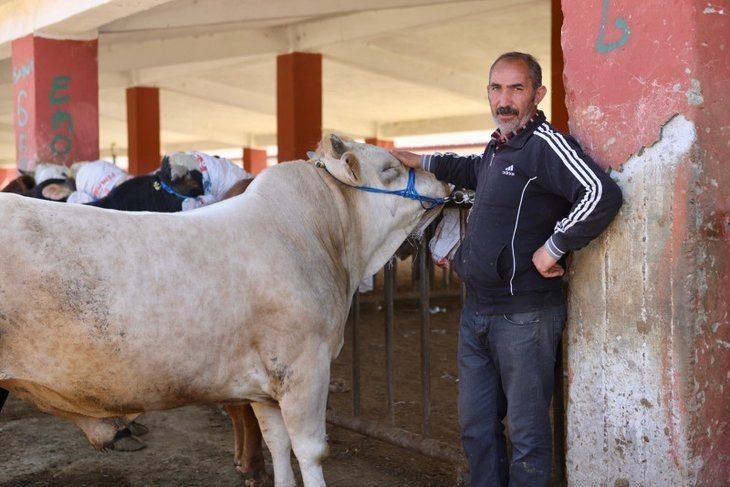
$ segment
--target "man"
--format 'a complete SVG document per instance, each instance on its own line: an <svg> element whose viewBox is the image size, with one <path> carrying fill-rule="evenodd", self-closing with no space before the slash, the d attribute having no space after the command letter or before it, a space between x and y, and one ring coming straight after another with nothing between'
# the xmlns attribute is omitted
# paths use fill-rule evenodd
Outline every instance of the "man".
<svg viewBox="0 0 730 487"><path fill-rule="evenodd" d="M580 148L574 139L556 132L536 107L547 93L541 81L541 67L531 55L512 52L501 55L491 66L488 93L491 110L497 129L482 156L461 157L451 154L418 155L404 151L392 151L406 166L423 168L434 173L438 179L477 191L465 238L454 259L454 267L466 285L467 296L461 320L458 355L459 375L459 417L462 441L468 459L473 486L538 486L550 484L553 440L548 412L553 391L555 356L566 316L562 285L567 253L581 248L601 233L615 216L622 202L620 189ZM506 415L512 447L511 462L508 466L503 423Z"/></svg>

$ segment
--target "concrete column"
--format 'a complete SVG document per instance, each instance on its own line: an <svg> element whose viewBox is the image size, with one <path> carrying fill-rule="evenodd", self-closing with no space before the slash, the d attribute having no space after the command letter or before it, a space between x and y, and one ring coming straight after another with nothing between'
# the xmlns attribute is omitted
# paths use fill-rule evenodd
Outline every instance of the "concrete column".
<svg viewBox="0 0 730 487"><path fill-rule="evenodd" d="M369 144L374 145L388 149L394 149L394 142L391 140L379 139L375 137L365 138L365 143Z"/></svg>
<svg viewBox="0 0 730 487"><path fill-rule="evenodd" d="M565 57L565 77L571 132L601 165L619 170L612 174L624 190L624 208L606 235L575 255L570 277L569 316L567 335L568 390L567 413L567 474L570 485L726 485L728 477L728 372L730 364L730 330L728 305L730 286L730 176L726 159L730 132L727 117L730 65L727 60L728 9L708 3L665 0L592 2L565 0L562 46Z"/></svg>
<svg viewBox="0 0 730 487"><path fill-rule="evenodd" d="M247 171L255 175L257 175L267 167L267 152L263 149L257 149L246 147L243 150L243 168Z"/></svg>
<svg viewBox="0 0 730 487"><path fill-rule="evenodd" d="M551 0L551 77L549 89L551 102L551 124L559 130L563 132L568 132L568 113L565 98L565 89L563 79L563 73L564 61L561 43L561 30L563 22L563 15L561 5L561 0Z"/></svg>
<svg viewBox="0 0 730 487"><path fill-rule="evenodd" d="M12 54L14 117L17 162L20 169L31 170L40 162L45 162L68 165L76 161L99 159L99 132L97 40L59 40L30 35L12 42Z"/></svg>
<svg viewBox="0 0 730 487"><path fill-rule="evenodd" d="M306 158L306 152L315 149L321 138L322 128L322 54L294 52L277 56L277 137L279 162Z"/></svg>
<svg viewBox="0 0 730 487"><path fill-rule="evenodd" d="M160 151L160 122L159 89L155 87L133 87L126 89L128 148L129 166L128 171L132 174L137 175L149 173L159 167L161 158Z"/></svg>

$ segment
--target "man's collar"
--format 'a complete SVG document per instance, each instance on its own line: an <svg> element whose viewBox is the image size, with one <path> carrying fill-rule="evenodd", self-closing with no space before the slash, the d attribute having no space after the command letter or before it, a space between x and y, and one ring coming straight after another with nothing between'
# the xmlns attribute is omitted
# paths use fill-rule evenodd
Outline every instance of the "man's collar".
<svg viewBox="0 0 730 487"><path fill-rule="evenodd" d="M532 117L523 125L508 133L503 135L499 129L495 130L491 135L492 143L497 147L505 145L513 146L517 148L521 147L529 134L536 125L545 121L545 114L540 110L536 110Z"/></svg>

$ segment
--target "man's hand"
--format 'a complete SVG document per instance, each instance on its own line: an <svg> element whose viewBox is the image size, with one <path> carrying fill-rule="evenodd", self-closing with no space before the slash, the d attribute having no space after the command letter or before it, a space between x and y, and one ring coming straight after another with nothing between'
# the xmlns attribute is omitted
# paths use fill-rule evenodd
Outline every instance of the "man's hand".
<svg viewBox="0 0 730 487"><path fill-rule="evenodd" d="M550 278L559 277L563 275L565 271L549 253L543 244L533 255L532 261L539 273L546 278Z"/></svg>
<svg viewBox="0 0 730 487"><path fill-rule="evenodd" d="M400 161L407 167L417 169L421 169L421 155L416 154L408 151L394 149L390 151L392 155Z"/></svg>

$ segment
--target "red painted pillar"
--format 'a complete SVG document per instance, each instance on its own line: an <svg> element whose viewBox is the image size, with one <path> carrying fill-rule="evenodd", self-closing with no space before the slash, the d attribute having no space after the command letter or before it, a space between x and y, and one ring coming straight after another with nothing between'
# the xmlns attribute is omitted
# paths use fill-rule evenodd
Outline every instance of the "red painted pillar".
<svg viewBox="0 0 730 487"><path fill-rule="evenodd" d="M315 149L321 138L322 126L322 54L294 52L277 56L277 128L278 158L279 162L306 158L306 152Z"/></svg>
<svg viewBox="0 0 730 487"><path fill-rule="evenodd" d="M263 149L257 149L246 147L243 150L243 166L245 170L255 175L257 175L267 167L267 152Z"/></svg>
<svg viewBox="0 0 730 487"><path fill-rule="evenodd" d="M551 97L551 124L562 132L568 133L569 129L568 122L568 112L565 100L566 96L563 78L564 58L561 43L561 32L563 21L563 15L561 5L561 0L552 0L551 5Z"/></svg>
<svg viewBox="0 0 730 487"><path fill-rule="evenodd" d="M32 170L40 161L68 165L76 161L99 159L98 72L98 40L56 40L30 35L12 42L12 72L17 165L22 170Z"/></svg>
<svg viewBox="0 0 730 487"><path fill-rule="evenodd" d="M388 149L394 149L394 141L390 140L379 139L375 137L365 138L365 143L381 147Z"/></svg>
<svg viewBox="0 0 730 487"><path fill-rule="evenodd" d="M127 117L128 149L129 166L128 170L131 174L138 175L148 173L158 168L160 164L160 123L159 100L159 89L155 87L134 87L126 89Z"/></svg>

